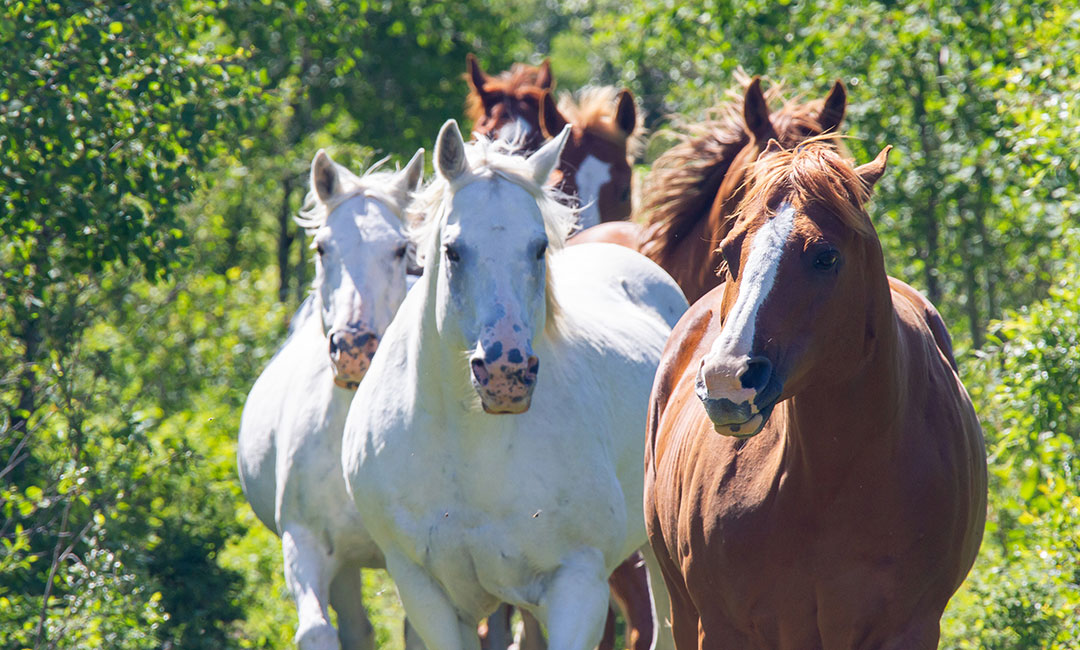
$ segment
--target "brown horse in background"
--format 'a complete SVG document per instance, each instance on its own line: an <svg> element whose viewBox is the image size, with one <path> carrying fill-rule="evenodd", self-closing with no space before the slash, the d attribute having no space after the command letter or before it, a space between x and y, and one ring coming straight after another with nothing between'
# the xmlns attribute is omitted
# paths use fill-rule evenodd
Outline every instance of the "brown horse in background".
<svg viewBox="0 0 1080 650"><path fill-rule="evenodd" d="M675 133L680 142L657 159L644 183L643 204L639 211L645 224L616 224L604 225L576 235L570 242L607 241L639 250L668 271L679 284L691 304L719 283L715 273L721 259L716 250L720 228L742 197L746 171L772 138L788 149L815 135L838 132L846 110L846 89L838 80L825 99L802 103L784 98L782 85L775 85L763 93L760 77L756 77L728 92L728 100L714 108L710 119ZM770 111L769 105L780 105L776 111Z"/></svg>
<svg viewBox="0 0 1080 650"><path fill-rule="evenodd" d="M497 139L521 139L521 153L525 156L537 151L547 138L540 127L540 113L543 96L554 87L549 61L545 59L539 67L516 62L510 69L494 77L485 73L472 53L467 55L467 79L470 91L466 99L466 115L473 125L472 130L474 135Z"/></svg>
<svg viewBox="0 0 1080 650"><path fill-rule="evenodd" d="M816 139L788 151L773 142L749 169L743 201L720 228L723 283L692 306L672 332L658 371L651 398L646 447L646 525L672 598L673 631L678 649L936 648L942 612L975 560L984 529L987 491L985 449L975 412L957 374L945 328L933 306L910 287L886 276L880 243L864 208L872 188L885 170L888 147L872 162L854 169L828 143Z"/></svg>
<svg viewBox="0 0 1080 650"><path fill-rule="evenodd" d="M542 98L539 123L546 139L560 133L568 123L572 128L570 137L562 152L555 180L566 195L578 197L582 205L580 222L583 229L604 222L629 219L632 211L632 161L640 151L643 126L630 91L609 86L585 88L574 96L562 94L557 105L551 93L545 93Z"/></svg>

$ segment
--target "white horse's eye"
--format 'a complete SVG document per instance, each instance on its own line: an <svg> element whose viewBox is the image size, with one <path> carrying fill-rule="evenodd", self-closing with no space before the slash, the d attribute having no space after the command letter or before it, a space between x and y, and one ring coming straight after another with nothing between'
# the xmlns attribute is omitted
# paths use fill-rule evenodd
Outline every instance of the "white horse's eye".
<svg viewBox="0 0 1080 650"><path fill-rule="evenodd" d="M394 253L395 258L400 259L404 258L406 254L408 249L407 245L403 244L397 248Z"/></svg>
<svg viewBox="0 0 1080 650"><path fill-rule="evenodd" d="M445 245L444 251L446 258L451 262L456 262L460 261L460 255L456 248L450 245Z"/></svg>
<svg viewBox="0 0 1080 650"><path fill-rule="evenodd" d="M319 242L317 243L316 244L315 249L317 253L320 257L324 255L325 255L325 248L323 244L324 243Z"/></svg>
<svg viewBox="0 0 1080 650"><path fill-rule="evenodd" d="M547 249L549 243L545 242L540 244L536 257L537 260L543 259Z"/></svg>

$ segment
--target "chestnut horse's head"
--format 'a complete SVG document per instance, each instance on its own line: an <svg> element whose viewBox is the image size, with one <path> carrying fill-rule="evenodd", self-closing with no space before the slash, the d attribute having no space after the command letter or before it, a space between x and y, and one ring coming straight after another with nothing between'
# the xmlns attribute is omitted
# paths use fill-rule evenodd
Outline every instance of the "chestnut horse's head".
<svg viewBox="0 0 1080 650"><path fill-rule="evenodd" d="M743 437L760 432L776 403L811 386L843 381L854 374L873 345L875 334L871 325L875 296L888 295L880 245L865 208L873 186L885 171L888 146L871 162L854 169L825 138L815 138L789 150L772 140L749 171L745 196L731 219L720 247L726 279L720 310L722 332L702 360L695 387L718 433Z"/></svg>
<svg viewBox="0 0 1080 650"><path fill-rule="evenodd" d="M468 54L467 59L467 80L471 89L466 101L466 114L473 123L473 134L480 136L518 142L521 153L528 154L537 150L546 139L541 129L539 118L543 95L555 86L547 59L538 67L517 63L511 69L497 76L488 75L483 71L474 55Z"/></svg>
<svg viewBox="0 0 1080 650"><path fill-rule="evenodd" d="M561 189L567 195L577 197L582 208L579 217L580 227L587 228L602 222L629 218L631 211L632 158L640 138L640 122L632 94L626 89L619 90L613 87L585 88L576 101L568 95L563 97L557 106L551 93L544 93L541 104L540 125L544 136L549 138L561 132L568 123L573 127L560 161Z"/></svg>

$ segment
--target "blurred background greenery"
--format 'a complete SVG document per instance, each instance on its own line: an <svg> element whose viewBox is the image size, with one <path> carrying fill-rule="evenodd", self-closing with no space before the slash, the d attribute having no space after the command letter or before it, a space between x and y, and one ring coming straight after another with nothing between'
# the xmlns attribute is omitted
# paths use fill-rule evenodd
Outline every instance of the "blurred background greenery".
<svg viewBox="0 0 1080 650"><path fill-rule="evenodd" d="M956 340L960 368L985 428L991 473L990 517L980 559L943 620L943 648L1074 648L1080 646L1080 261L1080 181L1080 9L1071 1L891 3L866 1L472 0L446 4L415 0L146 0L139 2L4 0L0 17L0 648L290 648L295 613L283 585L277 539L254 519L238 488L233 445L246 392L283 337L287 320L306 292L312 272L304 234L292 221L305 191L308 163L319 146L353 169L387 153L402 161L432 140L443 120L463 114L465 53L475 51L489 73L550 56L559 90L595 83L626 85L636 94L654 131L679 113L695 119L721 98L739 67L810 97L822 96L835 78L849 86L849 149L862 162L888 143L897 147L872 209L891 273L922 289L942 310ZM400 613L392 585L377 571L365 579L381 647L400 647ZM659 143L647 150L645 165L663 149Z"/></svg>

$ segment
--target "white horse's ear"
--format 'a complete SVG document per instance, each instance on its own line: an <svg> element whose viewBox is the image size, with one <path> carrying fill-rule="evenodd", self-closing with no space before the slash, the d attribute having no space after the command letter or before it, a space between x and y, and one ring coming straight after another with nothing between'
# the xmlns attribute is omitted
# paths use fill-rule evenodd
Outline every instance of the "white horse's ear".
<svg viewBox="0 0 1080 650"><path fill-rule="evenodd" d="M310 183L319 199L325 202L335 195L338 189L338 174L336 165L324 149L319 149L312 162Z"/></svg>
<svg viewBox="0 0 1080 650"><path fill-rule="evenodd" d="M465 144L456 120L450 119L443 126L438 135L435 149L436 169L441 176L448 181L453 181L464 173L468 167L465 150Z"/></svg>
<svg viewBox="0 0 1080 650"><path fill-rule="evenodd" d="M425 151L423 148L419 148L398 176L402 189L406 192L412 192L418 189L423 179L424 157Z"/></svg>
<svg viewBox="0 0 1080 650"><path fill-rule="evenodd" d="M562 151L573 127L567 123L559 135L550 140L528 158L527 162L532 166L534 181L539 185L545 185L551 173L558 165Z"/></svg>

